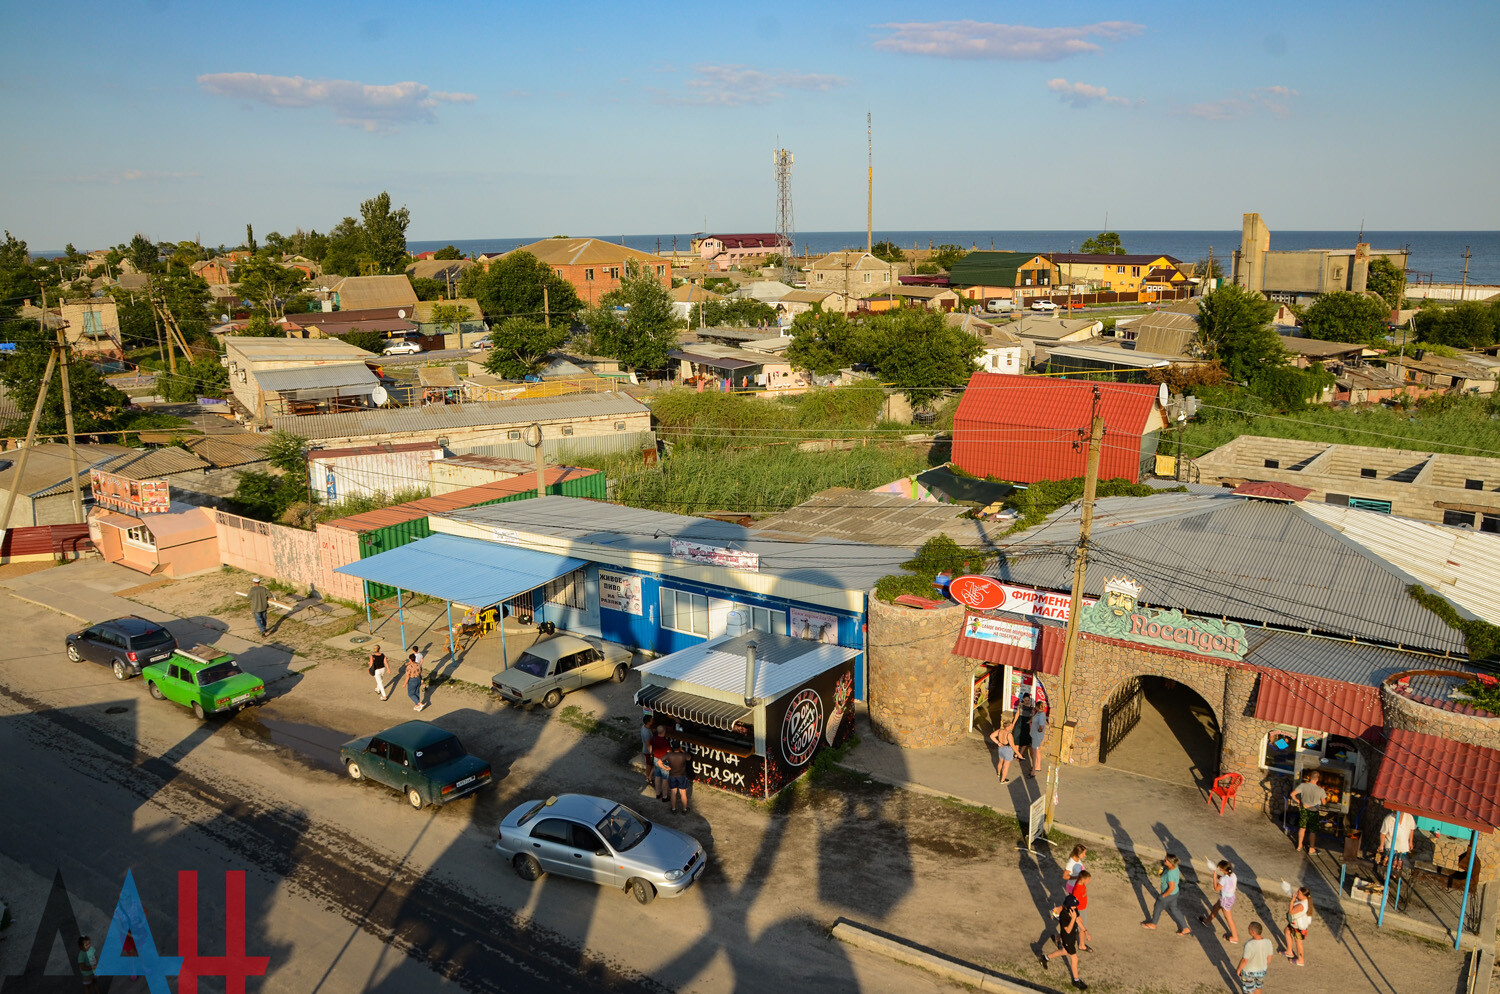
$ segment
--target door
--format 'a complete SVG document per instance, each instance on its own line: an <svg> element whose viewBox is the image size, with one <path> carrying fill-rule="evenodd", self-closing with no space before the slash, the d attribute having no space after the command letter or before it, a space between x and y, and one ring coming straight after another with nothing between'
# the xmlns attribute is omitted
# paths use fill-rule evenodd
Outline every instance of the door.
<svg viewBox="0 0 1500 994"><path fill-rule="evenodd" d="M388 744L387 763L386 762L387 778L386 783L396 789L403 791L411 784L412 776L409 756L405 748L394 744Z"/></svg>
<svg viewBox="0 0 1500 994"><path fill-rule="evenodd" d="M167 669L165 677L161 681L161 690L166 698L184 706L190 706L197 695L197 689L193 681L192 674L179 665L171 664Z"/></svg>
<svg viewBox="0 0 1500 994"><path fill-rule="evenodd" d="M1102 731L1100 743L1100 763L1105 762L1110 752L1117 747L1140 720L1142 703L1144 695L1142 683L1138 678L1131 678L1116 691L1104 705L1102 719Z"/></svg>
<svg viewBox="0 0 1500 994"><path fill-rule="evenodd" d="M613 666L608 657L600 649L593 648L581 654L585 660L580 666L583 686L608 679L612 676Z"/></svg>
<svg viewBox="0 0 1500 994"><path fill-rule="evenodd" d="M558 673L557 685L566 692L580 689L584 684L584 677L586 665L592 654L593 649L576 652L562 657L558 660L557 669Z"/></svg>
<svg viewBox="0 0 1500 994"><path fill-rule="evenodd" d="M104 648L102 644L103 634L102 630L96 626L85 631L76 642L80 656L85 659L97 662L103 662Z"/></svg>
<svg viewBox="0 0 1500 994"><path fill-rule="evenodd" d="M554 818L540 821L532 831L530 838L530 851L546 872L572 876L581 875L575 868L572 853L573 840L572 823Z"/></svg>
<svg viewBox="0 0 1500 994"><path fill-rule="evenodd" d="M595 831L586 825L572 823L573 847L570 854L575 870L575 876L600 884L616 884L618 875L613 855Z"/></svg>
<svg viewBox="0 0 1500 994"><path fill-rule="evenodd" d="M365 776L379 783L390 785L392 781L388 760L388 745L383 739L373 738L366 748L360 761L361 769Z"/></svg>

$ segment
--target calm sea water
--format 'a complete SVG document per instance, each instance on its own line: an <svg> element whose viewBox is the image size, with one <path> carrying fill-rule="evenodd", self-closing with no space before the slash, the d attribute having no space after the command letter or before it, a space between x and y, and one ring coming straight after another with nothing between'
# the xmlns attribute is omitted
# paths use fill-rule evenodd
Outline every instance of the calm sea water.
<svg viewBox="0 0 1500 994"><path fill-rule="evenodd" d="M1366 231L1363 238L1375 249L1407 249L1411 254L1409 268L1424 281L1459 282L1463 274L1465 249L1470 251L1468 279L1471 284L1500 284L1500 231ZM1079 245L1096 231L874 231L875 241L888 240L902 247L955 244L966 247L1043 252L1078 251ZM1227 260L1240 241L1240 231L1155 231L1119 231L1127 253L1168 254L1189 263L1207 256L1211 246L1216 259ZM1300 231L1272 229L1272 249L1338 248L1351 249L1358 240L1358 231ZM861 231L799 232L795 240L798 252L822 253L865 246L865 232ZM686 251L693 237L691 233L624 235L617 233L594 236L648 252L678 247ZM452 240L465 254L505 251L540 239L536 237ZM448 240L410 241L409 250L415 253L443 248Z"/></svg>

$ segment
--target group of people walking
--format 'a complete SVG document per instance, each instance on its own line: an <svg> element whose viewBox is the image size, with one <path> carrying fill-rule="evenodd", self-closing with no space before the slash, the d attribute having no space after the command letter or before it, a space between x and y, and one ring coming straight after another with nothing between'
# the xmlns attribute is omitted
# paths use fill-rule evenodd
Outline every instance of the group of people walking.
<svg viewBox="0 0 1500 994"><path fill-rule="evenodd" d="M422 699L423 665L426 658L419 648L414 646L408 653L402 672L408 695L414 706L414 710L420 712L428 706ZM388 669L387 659L381 647L378 643L373 648L366 671L374 678L377 694L383 700L388 700L390 692L386 685L385 680Z"/></svg>
<svg viewBox="0 0 1500 994"><path fill-rule="evenodd" d="M1034 779L1040 764L1042 746L1045 740L1048 717L1044 708L1036 706L1031 694L1023 694L1019 699L1017 711L1003 716L989 736L989 740L996 746L996 762L997 776L1002 785L1010 783L1009 766L1018 756L1029 761L1030 768L1026 775L1028 779Z"/></svg>

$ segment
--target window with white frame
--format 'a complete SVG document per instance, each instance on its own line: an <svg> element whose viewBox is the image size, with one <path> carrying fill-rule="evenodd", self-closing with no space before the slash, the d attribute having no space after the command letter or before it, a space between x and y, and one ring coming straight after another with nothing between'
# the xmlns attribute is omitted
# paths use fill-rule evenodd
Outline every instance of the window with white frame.
<svg viewBox="0 0 1500 994"><path fill-rule="evenodd" d="M586 588L584 571L577 570L573 572L549 582L545 588L545 599L546 603L582 610L586 608Z"/></svg>
<svg viewBox="0 0 1500 994"><path fill-rule="evenodd" d="M1363 768L1358 749L1353 739L1308 728L1278 725L1265 735L1260 766L1268 770L1289 774L1294 774L1298 753L1307 753L1317 756L1320 761L1325 759L1349 763L1356 767L1356 779L1362 778Z"/></svg>
<svg viewBox="0 0 1500 994"><path fill-rule="evenodd" d="M142 525L128 529L125 534L126 542L148 548L155 548L156 544L152 533L146 526Z"/></svg>
<svg viewBox="0 0 1500 994"><path fill-rule="evenodd" d="M787 634L787 616L786 612L753 606L749 606L751 627L755 630L773 634Z"/></svg>
<svg viewBox="0 0 1500 994"><path fill-rule="evenodd" d="M709 621L708 602L707 596L663 587L659 592L661 626L666 629L707 638Z"/></svg>

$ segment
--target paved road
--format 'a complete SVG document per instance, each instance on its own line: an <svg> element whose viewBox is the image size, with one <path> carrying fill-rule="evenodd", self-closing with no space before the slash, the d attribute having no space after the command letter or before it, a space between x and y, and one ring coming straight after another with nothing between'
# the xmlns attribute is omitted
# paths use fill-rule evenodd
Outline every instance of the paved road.
<svg viewBox="0 0 1500 994"><path fill-rule="evenodd" d="M808 914L806 851L789 832L792 823L730 798L714 798L715 827L696 814L676 823L704 839L715 859L702 887L677 900L641 907L626 895L567 880L521 881L498 861L491 847L493 824L522 798L573 788L631 798L639 783L619 763L623 748L607 737L582 737L549 714L498 711L486 697L452 691L427 717L461 732L469 749L493 759L500 789L444 809L414 812L393 792L347 780L337 771L337 742L412 716L397 696L380 703L356 666L327 664L272 682L270 703L227 721L196 722L186 710L148 698L139 680L119 684L102 665L69 663L57 648L73 621L2 594L10 637L0 664L0 751L11 774L11 795L27 802L6 807L0 881L18 922L0 948L0 978L22 972L54 872L61 871L82 929L101 941L127 869L134 872L159 949L175 953L182 916L176 892L178 870L199 870L201 948L216 955L223 946L225 870L247 870L247 953L270 957L269 975L251 991L552 992L584 991L753 990L804 983L832 990L902 991L954 989L945 983L835 943L825 934L832 916ZM739 822L755 837L715 841L715 831ZM6 994L28 988L6 980Z"/></svg>

